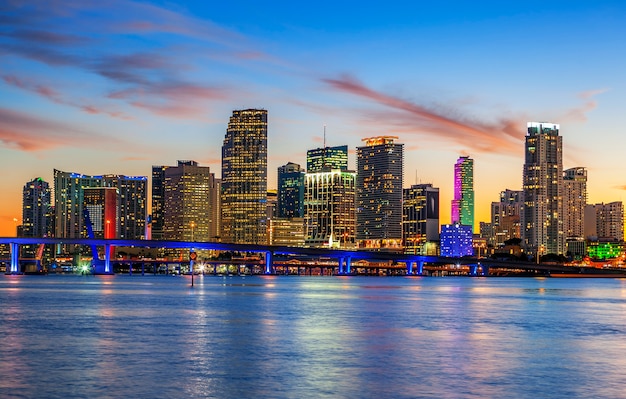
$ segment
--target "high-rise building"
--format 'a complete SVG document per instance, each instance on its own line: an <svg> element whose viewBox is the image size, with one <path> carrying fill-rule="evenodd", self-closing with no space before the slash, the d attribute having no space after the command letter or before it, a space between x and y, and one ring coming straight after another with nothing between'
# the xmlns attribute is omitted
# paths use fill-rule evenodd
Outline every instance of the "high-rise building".
<svg viewBox="0 0 626 399"><path fill-rule="evenodd" d="M118 238L118 230L120 226L120 208L118 204L119 194L117 188L109 187L85 187L83 190L83 209L89 216L89 225L86 225L86 229L90 229L93 234L93 238L108 239Z"/></svg>
<svg viewBox="0 0 626 399"><path fill-rule="evenodd" d="M270 220L269 219L268 242L271 245L286 246L303 246L305 238L304 225L304 218L275 218Z"/></svg>
<svg viewBox="0 0 626 399"><path fill-rule="evenodd" d="M525 139L525 160L523 176L524 208L522 221L523 227L523 242L527 253L541 256L547 254L565 254L565 238L563 226L562 203L563 193L562 138L559 134L559 124L529 122Z"/></svg>
<svg viewBox="0 0 626 399"><path fill-rule="evenodd" d="M244 243L265 244L267 239L266 216L267 186L267 110L248 109L246 110L235 110L230 118L222 149L222 241L234 243Z"/></svg>
<svg viewBox="0 0 626 399"><path fill-rule="evenodd" d="M51 235L51 209L51 191L48 183L41 178L36 178L31 181L26 183L23 188L22 217L22 236L27 237L46 237Z"/></svg>
<svg viewBox="0 0 626 399"><path fill-rule="evenodd" d="M470 225L462 225L458 223L454 224L442 225L440 237L441 243L441 248L440 252L441 256L450 257L460 257L473 255L473 234Z"/></svg>
<svg viewBox="0 0 626 399"><path fill-rule="evenodd" d="M218 188L214 176L209 167L200 166L194 161L178 161L177 166L171 166L163 168L163 179L160 183L163 187L153 199L153 208L162 193L162 203L157 203L157 208L161 209L162 221L162 235L159 239L203 242L216 240L217 232L217 221L213 218L217 215L212 208L220 206L210 200L218 197L217 192Z"/></svg>
<svg viewBox="0 0 626 399"><path fill-rule="evenodd" d="M524 195L523 191L519 191L506 189L500 193L500 201L491 203L491 224L493 237L486 237L489 243L496 247L502 247L505 241L515 238L521 238L521 215L523 210L524 200Z"/></svg>
<svg viewBox="0 0 626 399"><path fill-rule="evenodd" d="M584 213L587 202L587 172L585 168L581 167L566 169L563 176L563 200L564 210L563 214L564 220L564 231L566 239L584 238Z"/></svg>
<svg viewBox="0 0 626 399"><path fill-rule="evenodd" d="M621 201L606 203L608 204L601 203L593 205L587 205L584 212L585 216L585 237L594 241L624 241L624 207Z"/></svg>
<svg viewBox="0 0 626 399"><path fill-rule="evenodd" d="M356 194L355 189L356 173L352 171L335 169L330 171L310 173L305 174L304 212L305 218L305 245L317 247L355 247L356 220L355 207Z"/></svg>
<svg viewBox="0 0 626 399"><path fill-rule="evenodd" d="M348 148L347 144L342 146L328 147L319 148L307 151L307 172L312 173L327 170L332 170L336 169L343 170L348 170Z"/></svg>
<svg viewBox="0 0 626 399"><path fill-rule="evenodd" d="M402 249L402 239L403 151L403 144L394 143L396 136L380 136L363 139L365 146L357 147L357 228L356 237L359 247L381 249L398 250Z"/></svg>
<svg viewBox="0 0 626 399"><path fill-rule="evenodd" d="M156 240L163 240L164 211L165 201L165 170L170 166L153 166L151 180L152 178L151 191L151 206L150 227L151 239Z"/></svg>
<svg viewBox="0 0 626 399"><path fill-rule="evenodd" d="M304 173L299 164L289 163L278 168L278 181L277 179L278 191L277 216L280 218L302 218L304 214Z"/></svg>
<svg viewBox="0 0 626 399"><path fill-rule="evenodd" d="M471 226L473 232L474 224L474 195L473 172L473 160L467 156L461 156L457 161L454 167L454 195L451 208L451 221L463 225Z"/></svg>
<svg viewBox="0 0 626 399"><path fill-rule="evenodd" d="M147 177L133 177L117 175L91 176L54 170L55 236L61 238L77 238L84 237L86 233L83 210L85 188L111 187L116 188L119 196L117 202L119 209L116 224L118 228L118 237L126 239L145 239L145 227L147 212L146 200L147 184Z"/></svg>
<svg viewBox="0 0 626 399"><path fill-rule="evenodd" d="M403 233L404 249L405 253L426 255L425 245L439 240L439 188L432 187L432 184L419 184L403 189Z"/></svg>

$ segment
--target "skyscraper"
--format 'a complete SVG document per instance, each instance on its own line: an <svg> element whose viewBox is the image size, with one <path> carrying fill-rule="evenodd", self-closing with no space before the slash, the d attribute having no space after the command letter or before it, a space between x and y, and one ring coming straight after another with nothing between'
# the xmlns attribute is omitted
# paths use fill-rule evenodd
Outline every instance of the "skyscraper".
<svg viewBox="0 0 626 399"><path fill-rule="evenodd" d="M618 241L620 242L624 240L624 209L622 201L617 201L606 204L602 203L585 206L585 236L591 240L612 241Z"/></svg>
<svg viewBox="0 0 626 399"><path fill-rule="evenodd" d="M555 254L565 254L562 208L563 188L562 149L562 138L559 134L559 125L550 123L529 122L527 126L527 134L525 138L525 160L523 176L524 205L523 220L523 241L527 253L541 255L550 253Z"/></svg>
<svg viewBox="0 0 626 399"><path fill-rule="evenodd" d="M357 228L356 237L359 247L385 249L401 249L402 243L403 144L394 143L395 136L379 136L363 139L366 145L357 148Z"/></svg>
<svg viewBox="0 0 626 399"><path fill-rule="evenodd" d="M500 193L500 201L491 203L491 224L493 237L488 237L489 243L497 247L503 246L505 241L513 238L517 238L521 239L521 216L523 209L524 199L524 195L523 191L519 191L506 189Z"/></svg>
<svg viewBox="0 0 626 399"><path fill-rule="evenodd" d="M347 144L342 146L328 147L319 148L307 151L307 171L312 173L331 169L348 170L348 148Z"/></svg>
<svg viewBox="0 0 626 399"><path fill-rule="evenodd" d="M403 189L403 233L404 249L405 253L416 254L426 254L425 248L425 244L429 242L434 242L439 240L439 188L432 187L432 184L419 184Z"/></svg>
<svg viewBox="0 0 626 399"><path fill-rule="evenodd" d="M563 176L563 183L564 187L563 192L564 197L563 201L564 207L564 230L566 239L579 238L584 238L584 213L587 202L587 172L585 168L581 167L566 169Z"/></svg>
<svg viewBox="0 0 626 399"><path fill-rule="evenodd" d="M356 218L355 209L356 191L355 193L356 173L352 171L335 169L331 170L305 174L305 190L304 203L305 225L305 245L317 247L354 247L355 243Z"/></svg>
<svg viewBox="0 0 626 399"><path fill-rule="evenodd" d="M267 184L267 110L248 109L246 110L235 110L230 118L222 149L222 238L223 242L265 244L267 239L266 218Z"/></svg>
<svg viewBox="0 0 626 399"><path fill-rule="evenodd" d="M26 183L23 188L22 219L22 235L25 237L48 237L51 233L51 191L48 183L41 178L36 178L31 181Z"/></svg>
<svg viewBox="0 0 626 399"><path fill-rule="evenodd" d="M90 228L94 238L103 238L107 239L118 238L118 231L120 218L118 202L119 195L117 189L112 187L87 187L83 189L83 209L87 211L89 216Z"/></svg>
<svg viewBox="0 0 626 399"><path fill-rule="evenodd" d="M277 183L278 187L277 210L277 216L280 218L302 218L304 214L304 173L299 164L289 163L278 168L278 178Z"/></svg>
<svg viewBox="0 0 626 399"><path fill-rule="evenodd" d="M473 232L474 227L474 197L473 174L473 160L467 156L461 156L457 161L454 167L454 195L451 208L451 219L452 223L459 223L462 225L471 226Z"/></svg>

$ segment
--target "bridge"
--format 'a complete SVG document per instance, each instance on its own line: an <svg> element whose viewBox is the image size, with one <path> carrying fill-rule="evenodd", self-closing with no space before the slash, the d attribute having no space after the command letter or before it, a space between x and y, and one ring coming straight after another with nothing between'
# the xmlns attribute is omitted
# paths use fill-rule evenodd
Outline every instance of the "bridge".
<svg viewBox="0 0 626 399"><path fill-rule="evenodd" d="M10 265L6 270L6 274L21 274L19 263L20 245L77 245L104 248L104 259L93 259L93 272L97 274L113 274L111 254L112 247L136 247L140 248L185 249L190 251L203 250L230 251L260 253L264 253L264 274L271 274L275 272L273 262L276 255L335 259L337 274L352 274L352 261L363 260L374 262L390 262L394 265L405 264L406 275L423 275L425 264L434 265L454 265L468 267L470 276L488 275L492 269L522 271L545 275L560 274L582 275L591 274L621 276L626 277L626 272L622 270L597 269L581 266L568 266L561 264L538 264L531 262L521 262L469 257L457 258L364 250L281 246L253 244L239 244L216 242L200 242L156 240L93 239L89 238L74 238L0 237L0 244L9 245L11 254ZM300 267L318 267L304 265Z"/></svg>

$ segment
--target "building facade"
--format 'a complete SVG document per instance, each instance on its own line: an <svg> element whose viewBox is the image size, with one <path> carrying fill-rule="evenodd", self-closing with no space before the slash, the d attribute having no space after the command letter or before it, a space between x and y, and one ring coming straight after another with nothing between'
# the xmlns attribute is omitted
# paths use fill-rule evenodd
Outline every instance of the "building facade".
<svg viewBox="0 0 626 399"><path fill-rule="evenodd" d="M347 144L342 146L328 147L319 148L307 151L307 166L306 171L311 173L335 169L344 170L348 170L348 148Z"/></svg>
<svg viewBox="0 0 626 399"><path fill-rule="evenodd" d="M304 210L305 220L305 245L315 247L355 247L356 221L355 205L356 197L356 172L336 169L324 172L306 173L305 178Z"/></svg>
<svg viewBox="0 0 626 399"><path fill-rule="evenodd" d="M455 257L472 256L474 252L473 245L473 234L470 226L457 223L456 224L441 225L440 244L440 255L446 257Z"/></svg>
<svg viewBox="0 0 626 399"><path fill-rule="evenodd" d="M584 214L587 203L587 172L585 168L581 167L566 169L563 175L563 200L564 210L563 214L564 222L564 231L566 240L584 238Z"/></svg>
<svg viewBox="0 0 626 399"><path fill-rule="evenodd" d="M221 238L223 242L238 243L266 244L267 239L267 224L266 211L267 189L267 111L258 109L248 109L246 110L235 110L230 118L222 148L222 207Z"/></svg>
<svg viewBox="0 0 626 399"><path fill-rule="evenodd" d="M624 241L624 209L622 201L617 201L605 204L603 203L588 205L585 208L585 237L593 241Z"/></svg>
<svg viewBox="0 0 626 399"><path fill-rule="evenodd" d="M88 237L100 239L111 239L120 238L118 233L120 226L120 208L118 203L119 195L117 188L109 187L87 187L83 189L83 211L88 219L85 227Z"/></svg>
<svg viewBox="0 0 626 399"><path fill-rule="evenodd" d="M356 184L357 202L357 224L356 237L359 247L377 249L402 250L402 221L403 211L402 207L403 183L403 144L394 143L396 136L379 136L363 139L365 146L357 147L357 180Z"/></svg>
<svg viewBox="0 0 626 399"><path fill-rule="evenodd" d="M459 223L463 225L471 226L473 232L474 227L474 195L473 172L473 160L467 156L462 156L456 162L454 168L454 190L451 208L451 221L454 223Z"/></svg>
<svg viewBox="0 0 626 399"><path fill-rule="evenodd" d="M548 254L565 254L565 236L563 227L562 202L563 195L562 138L559 134L559 125L551 123L528 122L525 140L525 161L523 175L524 207L523 218L523 243L527 253L537 256Z"/></svg>
<svg viewBox="0 0 626 399"><path fill-rule="evenodd" d="M490 240L488 237L488 243L497 248L504 246L505 241L515 238L521 238L521 216L523 211L524 201L524 191L505 189L507 190L501 192L499 202L491 202L491 216L492 236Z"/></svg>
<svg viewBox="0 0 626 399"><path fill-rule="evenodd" d="M277 184L278 188L277 209L277 216L280 218L303 218L304 214L304 179L305 171L301 169L300 165L290 162L285 165L279 167Z"/></svg>
<svg viewBox="0 0 626 399"><path fill-rule="evenodd" d="M36 178L26 183L23 188L22 215L22 236L27 237L47 237L52 235L51 227L52 227L51 219L52 219L51 191L48 183L41 178Z"/></svg>
<svg viewBox="0 0 626 399"><path fill-rule="evenodd" d="M419 184L403 189L403 244L405 253L425 255L427 243L433 243L439 241L439 188L432 187L432 184Z"/></svg>

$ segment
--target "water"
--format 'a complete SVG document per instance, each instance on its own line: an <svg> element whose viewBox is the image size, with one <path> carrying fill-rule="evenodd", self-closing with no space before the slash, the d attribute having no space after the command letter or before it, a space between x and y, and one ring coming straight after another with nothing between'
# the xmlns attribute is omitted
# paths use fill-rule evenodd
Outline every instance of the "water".
<svg viewBox="0 0 626 399"><path fill-rule="evenodd" d="M445 278L377 277L195 277L195 287L190 288L190 277L154 276L49 276L0 276L0 397L33 398L526 398L622 398L626 397L626 279Z"/></svg>

